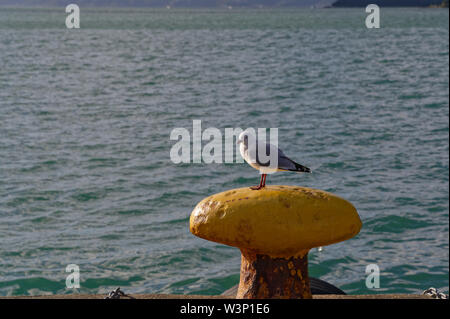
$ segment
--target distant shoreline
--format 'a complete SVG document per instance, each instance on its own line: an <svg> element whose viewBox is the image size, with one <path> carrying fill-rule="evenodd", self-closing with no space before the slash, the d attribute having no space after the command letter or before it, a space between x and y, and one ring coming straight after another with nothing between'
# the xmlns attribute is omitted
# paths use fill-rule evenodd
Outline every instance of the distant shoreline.
<svg viewBox="0 0 450 319"><path fill-rule="evenodd" d="M368 0L337 0L332 4L328 7L337 8L348 8L365 7L372 3L376 3L380 7L400 7L405 8L409 7L430 8L448 8L448 0L393 0L379 0L375 2Z"/></svg>
<svg viewBox="0 0 450 319"><path fill-rule="evenodd" d="M80 6L80 7L90 9L150 9L173 10L221 10L225 11L240 10L284 10L297 9L310 10L333 9L358 9L365 8L365 6L332 6L316 7L294 6L260 7L242 6L238 6L230 8L224 7L209 7L205 6L201 7L185 7L179 6L167 8L160 6L105 6L99 5L95 6L89 5ZM65 8L65 6L60 6L56 5L51 6L29 5L16 5L0 4L0 8L9 9L58 9ZM431 8L436 9L448 9L448 7L443 7L439 5L431 5L429 6L388 6L383 8L402 9L410 8L413 9L427 9Z"/></svg>
<svg viewBox="0 0 450 319"><path fill-rule="evenodd" d="M333 8L365 7L371 3L375 3L380 7L398 7L402 8L409 7L448 7L448 0L378 0L374 2L371 0L272 0L173 0L169 1L165 0L79 0L75 2L79 7L90 8L103 8L107 7L116 8L145 8L188 9L242 9L246 8L251 9L284 9L301 8L310 9ZM69 2L62 0L3 0L0 7L26 7L41 8L66 7Z"/></svg>

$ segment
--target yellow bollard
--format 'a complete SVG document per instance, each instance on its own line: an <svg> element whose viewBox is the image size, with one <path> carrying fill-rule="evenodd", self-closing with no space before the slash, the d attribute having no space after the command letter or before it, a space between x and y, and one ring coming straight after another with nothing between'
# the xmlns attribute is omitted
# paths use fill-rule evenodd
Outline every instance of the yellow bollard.
<svg viewBox="0 0 450 319"><path fill-rule="evenodd" d="M196 206L190 217L190 231L195 235L204 239L240 248L242 257L239 288L237 298L311 298L307 262L307 254L311 248L328 245L349 239L359 233L362 223L354 206L347 201L333 194L324 191L295 186L283 186L275 185L256 191L245 188L230 190L207 197Z"/></svg>

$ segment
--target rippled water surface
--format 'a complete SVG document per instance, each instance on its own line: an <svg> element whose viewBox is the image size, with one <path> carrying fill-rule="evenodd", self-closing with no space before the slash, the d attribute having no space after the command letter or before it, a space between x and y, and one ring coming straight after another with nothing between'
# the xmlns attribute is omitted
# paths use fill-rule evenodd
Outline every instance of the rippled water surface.
<svg viewBox="0 0 450 319"><path fill-rule="evenodd" d="M336 193L355 204L364 226L356 238L310 252L310 275L329 281L349 293L417 293L432 286L448 291L449 242L448 231L449 73L448 9L382 9L380 29L365 29L365 9L281 10L212 10L81 9L81 30L66 30L64 9L0 9L0 295L65 293L66 265L78 264L81 272L81 293L104 293L120 285L127 293L219 294L239 281L240 251L194 237L189 231L189 216L196 203L209 194L258 183L258 173L246 164L173 164L170 160L170 131L177 126L192 130L193 119L202 119L202 127L279 127L280 145L287 155L314 169L311 175L281 173L268 177L268 183L310 186ZM365 287L365 266L375 263L381 268L380 290L371 291Z"/></svg>

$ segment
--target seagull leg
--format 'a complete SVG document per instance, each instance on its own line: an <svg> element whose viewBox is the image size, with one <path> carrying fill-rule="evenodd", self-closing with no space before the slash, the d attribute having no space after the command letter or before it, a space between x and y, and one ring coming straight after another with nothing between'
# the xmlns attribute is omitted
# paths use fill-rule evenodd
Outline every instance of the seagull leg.
<svg viewBox="0 0 450 319"><path fill-rule="evenodd" d="M262 187L265 187L266 182L266 178L267 174L263 174L263 182Z"/></svg>
<svg viewBox="0 0 450 319"><path fill-rule="evenodd" d="M249 188L253 190L258 190L264 187L265 187L265 182L266 174L262 174L261 177L260 184L257 186L253 186Z"/></svg>

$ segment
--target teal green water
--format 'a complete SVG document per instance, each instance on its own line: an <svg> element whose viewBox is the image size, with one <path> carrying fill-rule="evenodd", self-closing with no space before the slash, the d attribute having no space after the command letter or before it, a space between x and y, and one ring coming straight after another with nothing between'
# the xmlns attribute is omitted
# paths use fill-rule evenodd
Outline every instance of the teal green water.
<svg viewBox="0 0 450 319"><path fill-rule="evenodd" d="M246 164L173 164L169 159L171 129L178 127L192 128L192 119L202 119L204 127L279 127L280 145L287 155L314 169L311 175L281 173L268 177L268 183L310 186L334 192L354 203L364 224L361 233L351 240L310 252L310 274L332 283L349 293L417 293L432 286L448 291L449 243L449 156L449 11L437 9L381 9L381 30L366 29L364 9L284 10L217 10L81 9L81 30L66 30L64 9L0 9L0 295L13 295L73 292L65 287L67 264L78 264L81 272L81 293L105 293L119 285L128 293L217 294L238 283L240 254L237 249L205 241L190 234L188 226L190 213L197 202L209 194L258 183L258 173ZM370 291L365 285L365 266L374 263L380 267L380 289Z"/></svg>

